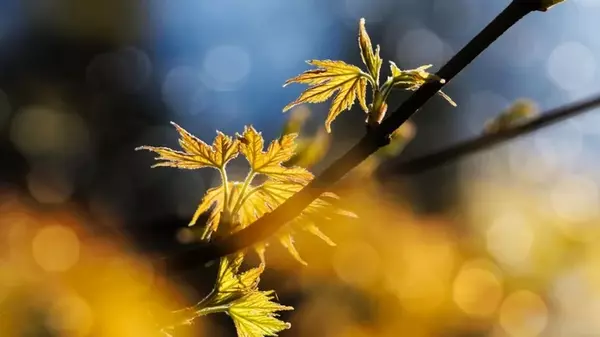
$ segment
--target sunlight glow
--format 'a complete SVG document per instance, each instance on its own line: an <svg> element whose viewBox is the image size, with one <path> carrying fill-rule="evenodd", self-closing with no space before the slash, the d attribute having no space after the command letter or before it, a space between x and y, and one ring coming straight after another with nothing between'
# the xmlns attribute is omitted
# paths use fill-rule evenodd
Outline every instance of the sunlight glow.
<svg viewBox="0 0 600 337"><path fill-rule="evenodd" d="M536 294L527 290L519 290L509 295L503 302L500 310L499 321L501 327L511 336L517 337L526 336L536 336L540 335L547 325L548 319L548 309L542 299Z"/></svg>
<svg viewBox="0 0 600 337"><path fill-rule="evenodd" d="M453 298L456 305L468 315L478 317L487 317L494 313L500 303L503 294L502 281L495 270L497 269L492 263L485 260L467 261L460 270L454 281L453 288Z"/></svg>
<svg viewBox="0 0 600 337"><path fill-rule="evenodd" d="M38 265L47 271L63 272L74 266L79 261L79 240L76 234L69 228L59 225L52 225L43 228L37 233L32 242L32 250L33 256Z"/></svg>

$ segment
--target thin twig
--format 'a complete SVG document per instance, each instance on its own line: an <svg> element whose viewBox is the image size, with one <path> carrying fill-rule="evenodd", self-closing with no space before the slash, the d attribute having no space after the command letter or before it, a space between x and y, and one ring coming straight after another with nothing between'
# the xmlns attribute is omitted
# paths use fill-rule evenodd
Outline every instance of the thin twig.
<svg viewBox="0 0 600 337"><path fill-rule="evenodd" d="M600 94L598 96L557 108L551 110L541 114L539 117L525 124L491 134L487 134L470 140L465 141L435 152L407 160L399 164L384 168L381 173L384 174L417 174L440 166L444 164L504 142L554 124L568 118L574 117L595 107L600 106Z"/></svg>
<svg viewBox="0 0 600 337"><path fill-rule="evenodd" d="M500 14L445 65L441 69L436 75L444 79L444 83L436 81L430 81L423 85L406 100L397 110L380 125L369 132L352 148L300 191L288 199L272 212L266 214L249 226L227 237L202 244L191 245L165 259L167 269L174 272L183 270L203 264L251 246L268 238L279 228L297 216L314 200L329 189L347 173L380 148L389 142L389 135L400 126L409 118L447 83L501 35L527 14L541 8L541 0L513 0Z"/></svg>

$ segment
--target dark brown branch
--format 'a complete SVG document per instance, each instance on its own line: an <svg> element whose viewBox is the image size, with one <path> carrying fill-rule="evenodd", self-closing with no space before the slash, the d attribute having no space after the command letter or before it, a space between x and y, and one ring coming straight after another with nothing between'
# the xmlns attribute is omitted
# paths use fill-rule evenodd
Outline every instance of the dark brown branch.
<svg viewBox="0 0 600 337"><path fill-rule="evenodd" d="M371 130L353 147L345 154L337 160L303 189L291 197L271 213L267 213L250 226L228 237L206 243L189 246L182 251L165 259L166 266L169 271L177 271L203 264L251 246L268 238L278 229L301 213L310 203L333 185L357 165L380 148L389 142L389 135L409 118L448 82L500 36L527 14L541 8L541 0L513 0L506 9L502 12L446 64L441 69L436 75L446 80L444 83L430 81L423 85L400 106L396 111L379 126Z"/></svg>
<svg viewBox="0 0 600 337"><path fill-rule="evenodd" d="M501 131L491 134L481 136L477 138L465 141L433 153L414 158L393 166L384 169L383 174L417 174L437 167L444 164L504 142L554 124L568 118L574 117L595 107L600 106L600 94L598 96L551 110L541 114L541 116L525 124L507 130Z"/></svg>

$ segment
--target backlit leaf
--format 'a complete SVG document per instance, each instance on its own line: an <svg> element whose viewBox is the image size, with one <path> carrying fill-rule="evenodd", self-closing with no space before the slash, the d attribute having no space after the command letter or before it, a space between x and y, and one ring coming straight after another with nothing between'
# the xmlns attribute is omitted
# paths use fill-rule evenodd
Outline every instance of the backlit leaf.
<svg viewBox="0 0 600 337"><path fill-rule="evenodd" d="M284 164L288 165L296 165L308 168L312 167L325 157L328 151L331 143L330 137L324 129L319 129L315 135L309 138L303 138L297 141L298 145L298 149L295 155L289 161Z"/></svg>
<svg viewBox="0 0 600 337"><path fill-rule="evenodd" d="M240 298L247 293L257 288L259 281L259 277L264 269L264 265L240 273L239 270L243 261L243 254L235 254L233 256L222 258L220 263L218 275L216 283L216 293L213 300L214 302L210 305L221 305Z"/></svg>
<svg viewBox="0 0 600 337"><path fill-rule="evenodd" d="M373 49L370 38L366 30L365 25L365 19L361 17L359 24L359 35L358 40L361 53L361 57L364 64L366 65L369 72L374 79L376 84L380 83L379 82L379 78L381 66L383 61L380 56L380 48L378 44L374 52Z"/></svg>
<svg viewBox="0 0 600 337"><path fill-rule="evenodd" d="M232 257L223 258L220 266L213 306L221 306L225 303L228 308L225 312L233 319L239 337L251 337L274 336L279 332L290 327L290 324L277 319L276 311L293 310L292 307L282 305L273 301L273 291L258 291L259 277L264 269L263 265L241 273L239 271L243 258L240 253Z"/></svg>
<svg viewBox="0 0 600 337"><path fill-rule="evenodd" d="M291 234L284 234L279 236L279 241L290 253L296 260L302 264L307 265L307 264L301 257L299 253L294 245L294 240Z"/></svg>
<svg viewBox="0 0 600 337"><path fill-rule="evenodd" d="M310 109L305 106L298 106L291 111L288 118L283 127L282 134L283 135L296 133L300 133L307 120L311 113Z"/></svg>
<svg viewBox="0 0 600 337"><path fill-rule="evenodd" d="M250 337L277 336L277 333L291 327L290 323L284 322L278 319L276 311L293 310L293 307L285 306L273 301L274 297L272 291L255 291L247 294L232 304L228 312L229 316L233 319L239 337Z"/></svg>
<svg viewBox="0 0 600 337"><path fill-rule="evenodd" d="M398 128L391 134L391 139L390 144L380 149L376 152L376 156L380 157L383 159L397 156L409 143L415 136L416 132L416 127L414 123L409 120L407 120Z"/></svg>
<svg viewBox="0 0 600 337"><path fill-rule="evenodd" d="M179 151L164 147L140 146L135 150L147 150L159 154L159 157L155 158L158 162L151 167L158 167L163 166L180 168L185 169L196 169L205 167L222 168L231 160L237 157L238 153L238 141L218 131L212 147L194 136L178 125L172 122L180 136L179 143L183 151Z"/></svg>
<svg viewBox="0 0 600 337"><path fill-rule="evenodd" d="M264 142L261 133L256 131L252 126L246 126L243 135L237 135L240 140L240 151L246 158L252 170L256 173L265 175L276 180L306 181L312 179L313 175L305 169L299 166L289 167L282 166L282 163L287 161L294 155L296 147L295 141L297 134L293 133L283 135L280 139L272 141L269 145L266 151L263 152Z"/></svg>
<svg viewBox="0 0 600 337"><path fill-rule="evenodd" d="M196 210L191 220L187 226L191 226L195 224L200 215L207 211L213 206L213 210L206 225L206 229L203 234L201 238L203 239L207 239L210 233L216 231L220 220L220 215L224 208L224 190L223 185L217 187L209 189L205 194L200 204Z"/></svg>
<svg viewBox="0 0 600 337"><path fill-rule="evenodd" d="M258 286L260 276L264 270L264 265L243 272L239 272L243 259L243 254L236 254L232 256L222 258L220 263L217 280L213 291L203 300L194 307L183 312L190 317L186 320L189 322L198 317L211 313L223 312L232 318L239 337L252 337L275 336L281 331L289 328L290 324L278 319L277 311L293 310L293 307L282 305L274 301L274 291L259 291Z"/></svg>
<svg viewBox="0 0 600 337"><path fill-rule="evenodd" d="M538 108L534 102L522 99L517 101L507 109L503 111L497 116L486 122L484 129L484 133L489 134L505 130L528 123L539 115Z"/></svg>
<svg viewBox="0 0 600 337"><path fill-rule="evenodd" d="M393 79L393 87L413 91L415 91L428 81L439 81L443 83L444 80L435 75L425 71L433 65L425 65L414 69L404 70L400 70L394 62L390 61L391 72ZM439 89L438 94L448 101L452 106L457 107L456 103L446 94Z"/></svg>
<svg viewBox="0 0 600 337"><path fill-rule="evenodd" d="M293 243L293 238L290 232L297 228L306 230L320 238L330 245L336 245L315 226L315 219L323 216L327 211L348 217L357 217L354 213L335 207L324 199L325 196L335 196L333 193L329 193L323 195L315 200L301 212L299 216L294 219L283 228L276 234L280 242L290 253L296 260L303 264L307 264L300 256ZM274 209L305 186L303 184L275 181L267 181L251 192L257 194L268 204L270 208Z"/></svg>
<svg viewBox="0 0 600 337"><path fill-rule="evenodd" d="M368 113L366 102L366 87L368 75L359 68L341 61L325 60L312 60L307 63L318 68L309 70L285 82L284 86L294 83L299 83L308 84L309 88L302 93L297 99L284 107L284 112L299 104L306 103L319 103L325 101L335 94L325 124L326 131L331 133L331 123L342 111L350 109L357 98L363 110Z"/></svg>
<svg viewBox="0 0 600 337"><path fill-rule="evenodd" d="M294 140L297 145L295 153L291 159L283 163L286 167L293 166L299 166L305 168L310 168L320 161L326 154L330 146L331 140L325 129L319 129L314 135L299 137ZM284 126L282 133L283 135L301 132L306 120L311 112L306 106L301 106L293 109L288 120Z"/></svg>
<svg viewBox="0 0 600 337"><path fill-rule="evenodd" d="M212 146L207 145L180 127L176 126L181 136L180 143L185 152L181 152L177 162L173 160L165 163L177 167L182 167L186 163L217 167L226 175L225 164L240 153L247 159L252 173L264 175L268 178L261 184L255 184L250 180L246 182L223 180L227 182L227 189L222 185L209 189L205 194L188 225L195 225L200 215L210 212L200 239L207 240L214 234L229 235L250 225L267 213L271 212L312 180L314 176L307 170L298 166L283 166L282 163L287 162L295 155L297 134L293 133L285 134L278 139L271 142L265 151L262 135L251 126L246 126L242 135L238 135L236 140L219 133ZM315 220L319 214L332 210L343 216L353 216L352 213L334 207L324 199L332 193L326 193L314 201L275 235L279 240L298 261L304 263L293 245L292 233L294 229L304 229L316 235L331 245L331 240L315 228ZM264 251L269 242L261 242L253 247L264 262ZM164 157L178 151L167 149L159 154ZM227 221L223 221L222 214L229 214ZM156 150L157 148L146 147L147 149ZM197 164L202 160L202 164Z"/></svg>

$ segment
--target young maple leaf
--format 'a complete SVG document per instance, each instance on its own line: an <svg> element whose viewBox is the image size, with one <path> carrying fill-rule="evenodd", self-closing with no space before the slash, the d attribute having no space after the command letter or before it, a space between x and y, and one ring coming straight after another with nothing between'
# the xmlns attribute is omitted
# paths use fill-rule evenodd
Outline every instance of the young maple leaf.
<svg viewBox="0 0 600 337"><path fill-rule="evenodd" d="M272 179L278 180L304 182L313 178L313 175L305 169L299 166L287 167L282 166L282 163L291 159L295 152L296 147L295 140L299 134L293 133L284 135L279 139L270 143L266 151L263 151L264 143L261 133L257 132L252 126L246 126L242 135L237 135L240 142L240 151L245 157L250 165L251 172L267 176Z"/></svg>
<svg viewBox="0 0 600 337"><path fill-rule="evenodd" d="M364 64L366 65L369 72L374 79L375 85L379 84L380 69L383 61L380 56L380 47L381 46L377 45L375 51L373 51L372 43L368 34L365 27L365 19L361 18L359 22L359 35L358 40L361 53L361 58Z"/></svg>
<svg viewBox="0 0 600 337"><path fill-rule="evenodd" d="M265 214L275 209L284 201L311 181L314 176L307 170L298 166L284 166L295 154L297 133L286 134L271 142L266 149L262 135L251 126L246 126L243 133L235 140L219 132L211 147L174 123L181 137L179 142L184 152L162 147L143 146L138 148L157 152L160 156L155 159L163 161L152 166L168 166L188 169L210 167L218 169L222 174L222 184L207 191L189 223L189 227L195 225L200 215L211 210L201 238L206 241L211 238L212 234L220 232L227 235L249 226ZM314 223L316 218L330 209L337 213L348 216L355 216L352 213L335 208L323 198L316 198L297 218L293 220L277 234L280 242L299 261L305 264L294 246L291 232L296 228L301 228L323 239L327 243L333 245L332 241L319 230ZM227 163L236 157L240 152L249 163L250 171L245 182L228 181L225 167ZM254 247L264 263L264 253L267 243L261 243ZM257 186L251 183L256 175L266 176L265 182ZM227 226L220 226L223 213L229 213L231 220L226 222ZM333 197L332 193L324 193L322 197Z"/></svg>
<svg viewBox="0 0 600 337"><path fill-rule="evenodd" d="M415 91L428 81L439 81L443 83L444 80L435 75L425 71L433 66L431 64L422 66L414 69L404 70L400 70L394 62L390 61L390 66L393 79L393 88L401 88L406 90ZM439 89L438 94L451 104L454 108L458 105L446 94Z"/></svg>
<svg viewBox="0 0 600 337"><path fill-rule="evenodd" d="M283 166L295 155L297 133L286 134L271 142L265 151L262 135L251 126L246 126L243 133L235 140L219 132L212 146L208 145L173 123L180 134L179 142L184 152L162 147L143 146L138 148L153 151L159 153L157 160L164 160L152 166L168 166L188 169L210 167L218 169L222 175L222 184L207 191L189 223L189 227L195 225L200 215L210 210L209 218L200 239L207 240L215 233L222 233L228 235L249 226L265 214L275 209L284 201L311 181L315 177L307 170L298 166ZM318 198L277 234L280 242L298 261L305 264L293 244L292 230L301 228L319 237L329 244L333 245L332 241L317 228L314 222L321 214L330 211L347 216L355 216L353 213L335 208L322 197L334 197L332 193L325 193ZM249 164L250 170L245 181L228 181L225 166L240 153L245 157ZM266 242L255 245L255 250L263 262ZM266 176L265 182L257 186L251 183L256 175ZM227 226L221 226L222 214L228 214L231 218L224 222Z"/></svg>
<svg viewBox="0 0 600 337"><path fill-rule="evenodd" d="M324 129L319 129L314 135L301 137L294 139L297 146L294 156L288 161L284 162L284 166L298 166L306 168L310 168L311 167L323 159L330 147L331 143L331 139L328 134ZM293 133L300 133L305 123L311 112L308 108L302 108L298 109L294 109L289 118L282 128L282 135Z"/></svg>
<svg viewBox="0 0 600 337"><path fill-rule="evenodd" d="M264 141L260 132L248 125L242 135L237 135L240 142L240 151L246 158L251 167L250 175L261 174L266 176L267 180L261 184L256 186L251 183L235 182L228 182L229 200L225 206L225 189L223 185L208 190L188 225L193 226L200 215L212 208L209 219L203 232L202 239L207 240L220 229L219 224L223 210L228 207L232 212L233 220L233 226L224 230L226 235L249 226L265 214L273 210L312 180L313 176L309 171L297 166L289 167L283 166L282 162L288 161L294 154L296 134L283 135L280 139L271 142L264 152ZM307 264L301 258L294 245L291 233L294 228L301 228L319 237L332 246L332 241L315 226L314 219L327 210L347 216L355 216L350 212L338 209L322 198L317 198L294 219L277 234L279 241L300 263ZM263 262L266 243L261 243L253 247ZM335 197L333 193L324 193L322 197Z"/></svg>
<svg viewBox="0 0 600 337"><path fill-rule="evenodd" d="M316 226L315 221L324 219L327 212L331 212L348 217L357 217L354 213L335 207L325 199L326 197L333 198L338 198L334 193L324 193L321 197L316 199L300 213L301 214L286 225L282 230L278 231L275 235L283 246L287 248L291 255L302 264L306 264L294 246L293 232L297 229L301 229L307 231L320 238L332 247L336 244L328 237ZM304 184L268 180L248 193L255 194L268 205L269 208L274 209L303 188ZM257 251L264 262L264 256L261 252L265 247L259 246Z"/></svg>
<svg viewBox="0 0 600 337"><path fill-rule="evenodd" d="M275 336L281 331L290 328L290 324L278 319L277 311L293 310L293 307L282 305L274 301L274 291L262 291L258 289L259 278L264 269L264 265L243 272L239 272L243 259L243 254L236 254L230 257L221 258L217 279L214 289L208 296L195 306L181 311L178 321L190 324L195 318L211 313L223 312L232 318L239 337L252 337Z"/></svg>
<svg viewBox="0 0 600 337"><path fill-rule="evenodd" d="M287 105L283 109L284 112L299 104L306 103L319 103L329 99L332 95L336 94L330 107L328 116L325 123L326 132L331 132L331 123L342 111L350 109L357 98L363 110L368 113L366 102L366 88L368 75L359 68L341 61L325 60L309 60L308 64L318 67L317 69L309 70L293 78L286 80L284 87L292 83L299 83L308 84L309 88L302 93L297 99Z"/></svg>
<svg viewBox="0 0 600 337"><path fill-rule="evenodd" d="M239 142L222 133L217 130L217 136L211 146L197 138L172 121L171 123L177 130L180 136L179 143L183 152L164 147L142 146L136 148L135 150L146 150L154 152L160 155L154 159L162 161L152 165L153 168L162 166L186 169L197 169L207 167L211 167L219 169L223 169L227 163L238 156L239 150Z"/></svg>
<svg viewBox="0 0 600 337"><path fill-rule="evenodd" d="M521 99L514 102L510 107L503 111L501 113L485 123L484 130L484 134L490 134L510 129L530 122L539 116L539 111L537 106L533 101Z"/></svg>
<svg viewBox="0 0 600 337"><path fill-rule="evenodd" d="M371 113L366 101L366 86L368 82L372 86L374 98L379 84L380 70L382 63L379 46L374 50L369 36L365 27L365 19L361 18L359 24L358 42L362 61L368 70L365 74L360 68L342 61L322 60L312 60L307 62L316 67L286 81L284 87L292 83L299 83L308 84L309 88L302 93L298 98L284 107L284 112L299 104L306 103L319 103L329 99L332 95L336 94L332 102L325 124L326 132L331 133L331 124L342 111L351 109L357 98L361 107L366 113Z"/></svg>
<svg viewBox="0 0 600 337"><path fill-rule="evenodd" d="M233 258L223 258L222 260L230 260L221 264L220 273L220 277L217 282L218 288L217 292L220 296L222 304L226 299L230 299L226 313L232 318L239 337L251 337L274 336L282 330L289 329L291 325L278 319L277 311L293 310L293 307L285 306L273 301L274 297L274 291L259 291L258 288L259 277L263 270L263 266L255 268L240 274L239 270L242 260L242 255L239 254Z"/></svg>

